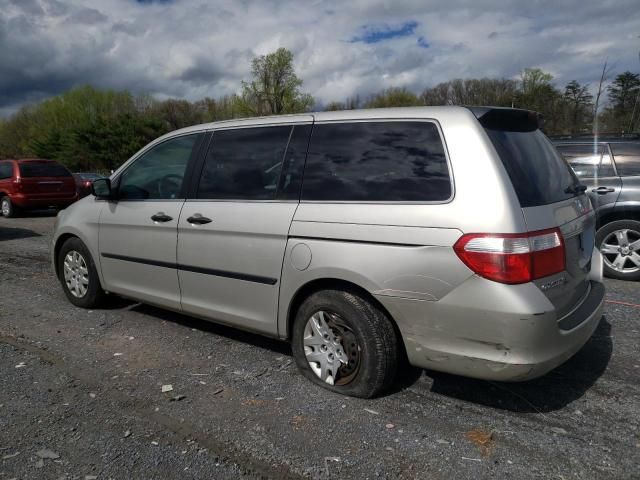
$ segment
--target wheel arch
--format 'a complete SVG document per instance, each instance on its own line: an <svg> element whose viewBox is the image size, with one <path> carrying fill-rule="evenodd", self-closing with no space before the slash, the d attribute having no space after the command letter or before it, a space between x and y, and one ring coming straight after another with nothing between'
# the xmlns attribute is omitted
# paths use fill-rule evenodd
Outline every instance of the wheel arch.
<svg viewBox="0 0 640 480"><path fill-rule="evenodd" d="M80 237L72 233L62 233L56 240L53 249L53 264L54 270L56 277L60 278L60 274L58 264L58 257L61 249L64 244L68 239L73 238L77 238L81 240Z"/></svg>
<svg viewBox="0 0 640 480"><path fill-rule="evenodd" d="M400 352L406 359L406 353L403 339L397 323L393 316L389 311L370 291L354 282L338 278L328 278L317 278L309 281L299 287L294 294L288 306L286 318L286 339L291 341L292 335L292 330L296 312L304 300L314 293L323 290L331 289L335 290L350 291L356 293L379 308L389 319L397 336Z"/></svg>
<svg viewBox="0 0 640 480"><path fill-rule="evenodd" d="M612 211L606 213L599 218L598 219L598 229L602 228L608 224L617 221L625 220L640 221L640 204L636 206L628 206L622 209L615 209Z"/></svg>

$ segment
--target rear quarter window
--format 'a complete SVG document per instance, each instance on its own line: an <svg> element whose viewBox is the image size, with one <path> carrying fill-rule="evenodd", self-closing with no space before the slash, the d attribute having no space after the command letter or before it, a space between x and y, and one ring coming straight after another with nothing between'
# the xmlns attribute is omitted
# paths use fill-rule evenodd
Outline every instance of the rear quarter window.
<svg viewBox="0 0 640 480"><path fill-rule="evenodd" d="M72 176L70 172L60 164L53 162L37 162L31 161L29 162L23 162L19 164L19 167L21 176L26 178L31 177L68 177Z"/></svg>
<svg viewBox="0 0 640 480"><path fill-rule="evenodd" d="M444 202L452 197L452 185L443 143L436 124L425 121L383 121L379 122L358 122L319 124L314 126L303 178L302 199L321 201L383 201L406 202Z"/></svg>
<svg viewBox="0 0 640 480"><path fill-rule="evenodd" d="M499 156L510 178L522 208L551 204L569 199L578 195L571 189L579 183L575 174L569 165L561 156L543 133L538 129L530 131L511 131L498 129L484 128L487 133Z"/></svg>
<svg viewBox="0 0 640 480"><path fill-rule="evenodd" d="M11 162L6 161L4 162L0 162L0 180L5 179L12 178L13 174L13 166Z"/></svg>

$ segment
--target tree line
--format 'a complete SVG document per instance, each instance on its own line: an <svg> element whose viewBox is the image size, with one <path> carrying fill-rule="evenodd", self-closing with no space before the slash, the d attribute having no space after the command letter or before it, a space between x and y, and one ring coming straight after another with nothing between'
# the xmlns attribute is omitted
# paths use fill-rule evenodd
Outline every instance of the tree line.
<svg viewBox="0 0 640 480"><path fill-rule="evenodd" d="M252 59L252 79L241 84L240 93L216 98L209 97L193 102L175 99L158 100L148 95L135 95L127 91L100 90L89 86L79 87L36 104L24 106L9 118L0 121L0 158L40 157L58 160L74 171L112 170L116 168L139 149L158 136L173 130L195 124L244 117L306 112L311 110L315 103L313 97L301 90L302 81L294 72L292 52L282 47L275 52ZM595 99L588 86L573 80L561 89L555 85L552 75L537 68L525 69L518 79L494 78L455 79L429 87L418 93L402 88L390 88L366 97L356 96L327 104L324 110L433 105L486 105L525 108L540 112L545 118L544 129L547 134L585 134L593 132L624 133L640 132L640 74L628 71L618 74L608 84L607 79L610 73L605 64Z"/></svg>

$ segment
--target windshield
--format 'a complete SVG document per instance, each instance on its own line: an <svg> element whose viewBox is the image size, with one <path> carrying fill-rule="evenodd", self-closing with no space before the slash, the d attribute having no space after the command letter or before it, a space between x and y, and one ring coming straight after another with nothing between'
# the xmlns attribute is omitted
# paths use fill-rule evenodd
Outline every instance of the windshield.
<svg viewBox="0 0 640 480"><path fill-rule="evenodd" d="M524 131L510 131L489 129L487 127L486 131L502 161L512 182L522 208L544 205L559 202L574 197L580 193L579 182L569 165L559 154L547 138L540 130Z"/></svg>

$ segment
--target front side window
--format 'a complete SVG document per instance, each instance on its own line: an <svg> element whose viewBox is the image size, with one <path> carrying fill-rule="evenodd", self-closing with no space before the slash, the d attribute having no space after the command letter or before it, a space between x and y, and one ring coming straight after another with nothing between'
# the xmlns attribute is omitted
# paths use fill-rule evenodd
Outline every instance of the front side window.
<svg viewBox="0 0 640 480"><path fill-rule="evenodd" d="M166 200L183 198L182 188L184 175L195 144L199 134L179 137L168 140L152 148L137 159L125 170L120 179L119 186L119 198L133 200L154 200L162 199Z"/></svg>
<svg viewBox="0 0 640 480"><path fill-rule="evenodd" d="M610 156L606 145L589 144L577 145L569 144L567 145L558 145L557 149L569 163L578 177L585 178L593 178L614 176L614 172Z"/></svg>
<svg viewBox="0 0 640 480"><path fill-rule="evenodd" d="M618 143L620 144L613 143L610 144L613 154L618 172L619 176L640 176L640 144L636 143Z"/></svg>
<svg viewBox="0 0 640 480"><path fill-rule="evenodd" d="M11 162L0 162L0 179L3 179L12 178L13 174L13 166Z"/></svg>
<svg viewBox="0 0 640 480"><path fill-rule="evenodd" d="M196 198L203 199L269 200L276 198L283 165L284 156L293 126L274 126L272 127L256 127L214 131L212 143L205 161Z"/></svg>
<svg viewBox="0 0 640 480"><path fill-rule="evenodd" d="M403 121L384 121L323 124L314 126L303 179L302 198L306 200L333 201L359 201L438 202L447 201L452 195L451 181L443 144L436 126L433 122Z"/></svg>

